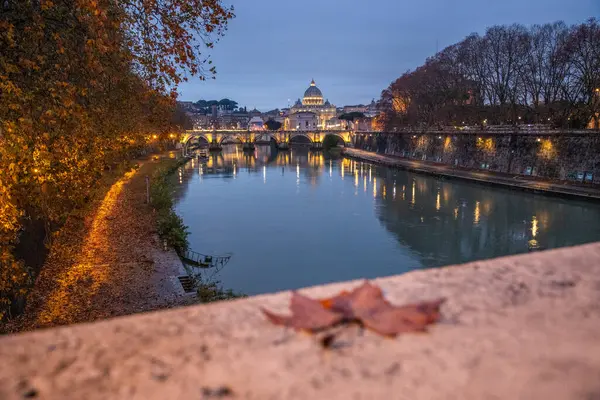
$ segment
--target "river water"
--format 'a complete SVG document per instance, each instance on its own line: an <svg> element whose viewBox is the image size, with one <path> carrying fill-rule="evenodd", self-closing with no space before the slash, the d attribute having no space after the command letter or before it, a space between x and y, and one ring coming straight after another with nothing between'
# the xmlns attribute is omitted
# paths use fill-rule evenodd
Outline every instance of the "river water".
<svg viewBox="0 0 600 400"><path fill-rule="evenodd" d="M178 200L176 209L190 229L190 246L192 250L207 254L233 254L230 262L218 272L210 270L205 277L218 281L221 286L250 295L297 288L337 281L393 275L416 269L429 268L532 251L600 241L600 204L557 198L411 173L313 152L300 147L287 152L278 152L268 146L258 147L253 154L245 154L236 145L227 145L221 154L212 154L206 163L190 162L175 175L178 185Z"/></svg>

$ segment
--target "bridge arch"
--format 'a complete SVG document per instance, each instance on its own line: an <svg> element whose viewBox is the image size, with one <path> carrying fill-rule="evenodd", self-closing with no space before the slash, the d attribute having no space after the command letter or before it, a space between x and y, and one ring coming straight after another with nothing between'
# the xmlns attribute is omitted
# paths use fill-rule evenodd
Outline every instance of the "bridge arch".
<svg viewBox="0 0 600 400"><path fill-rule="evenodd" d="M323 137L323 143L329 137L335 138L338 142L338 143L341 142L345 147L349 146L350 142L350 138L349 137L345 137L342 133L332 132L327 132Z"/></svg>
<svg viewBox="0 0 600 400"><path fill-rule="evenodd" d="M254 142L260 141L258 140L261 139L263 140L266 139L270 142L273 141L278 145L280 141L278 137L277 138L277 133L272 131L259 131L255 133Z"/></svg>
<svg viewBox="0 0 600 400"><path fill-rule="evenodd" d="M290 143L294 142L298 142L303 143L301 142L312 144L314 143L314 141L310 134L302 132L297 132L299 133L292 133L290 136ZM301 140L299 141L294 139L299 139L297 138L302 138L308 140L308 142Z"/></svg>
<svg viewBox="0 0 600 400"><path fill-rule="evenodd" d="M243 144L244 142L243 138L239 135L222 135L219 142L219 145L228 144Z"/></svg>
<svg viewBox="0 0 600 400"><path fill-rule="evenodd" d="M193 148L198 148L204 145L207 147L210 145L210 141L208 137L206 135L202 134L191 134L184 143L184 149L187 151Z"/></svg>

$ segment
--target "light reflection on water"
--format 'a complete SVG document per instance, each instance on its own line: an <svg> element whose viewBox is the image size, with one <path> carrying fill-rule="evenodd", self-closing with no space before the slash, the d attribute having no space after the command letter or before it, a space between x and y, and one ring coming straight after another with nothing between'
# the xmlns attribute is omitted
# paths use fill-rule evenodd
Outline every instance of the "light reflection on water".
<svg viewBox="0 0 600 400"><path fill-rule="evenodd" d="M279 152L260 146L250 155L230 145L222 153L212 154L205 163L189 162L177 178L179 185L177 209L192 232L190 240L192 249L204 253L234 253L232 260L219 274L222 285L247 294L264 293L336 281L398 274L413 269L439 266L526 252L535 249L553 248L600 240L600 206L592 203L554 198L456 181L451 181L375 166L349 159L334 159L323 153L312 153L302 147L286 152ZM344 179L348 173L353 179Z"/></svg>

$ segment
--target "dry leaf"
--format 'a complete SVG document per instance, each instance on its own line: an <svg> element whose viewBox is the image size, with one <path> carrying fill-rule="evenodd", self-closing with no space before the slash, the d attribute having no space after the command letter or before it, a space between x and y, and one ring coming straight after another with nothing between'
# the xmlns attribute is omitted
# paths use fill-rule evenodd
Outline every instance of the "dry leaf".
<svg viewBox="0 0 600 400"><path fill-rule="evenodd" d="M330 310L343 314L346 319L362 319L362 317L386 308L393 307L390 303L386 301L380 288L367 281L362 285L350 292L342 292L336 296L320 303L328 304Z"/></svg>
<svg viewBox="0 0 600 400"><path fill-rule="evenodd" d="M315 332L328 328L343 322L348 323L357 322L382 335L391 336L407 332L422 332L426 330L427 325L437 322L440 317L440 307L446 299L441 299L402 306L394 306L386 300L381 289L368 281L350 292L344 291L333 297L319 300L311 299L294 292L292 296L290 309L292 313L290 316L283 316L262 310L272 323Z"/></svg>
<svg viewBox="0 0 600 400"><path fill-rule="evenodd" d="M338 323L343 319L343 315L326 309L318 301L299 294L293 291L291 300L290 309L292 313L290 316L285 316L276 314L262 308L262 311L272 323L289 327L299 330L306 330L311 332L315 332L332 326Z"/></svg>

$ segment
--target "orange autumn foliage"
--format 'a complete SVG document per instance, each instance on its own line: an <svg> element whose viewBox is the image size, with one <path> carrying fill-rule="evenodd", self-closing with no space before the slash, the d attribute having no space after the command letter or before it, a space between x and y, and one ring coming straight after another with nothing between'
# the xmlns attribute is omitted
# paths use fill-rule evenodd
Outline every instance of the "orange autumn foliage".
<svg viewBox="0 0 600 400"><path fill-rule="evenodd" d="M12 248L18 239L22 218L41 219L48 227L60 225L71 211L85 203L90 190L104 169L133 155L146 145L148 135L158 134L167 138L175 103L177 85L188 74L203 78L216 72L204 54L224 32L233 10L222 5L220 0L201 1L197 0L47 0L33 1L7 0L0 3L0 320L11 299L23 294L33 277L24 265L14 259Z"/></svg>

